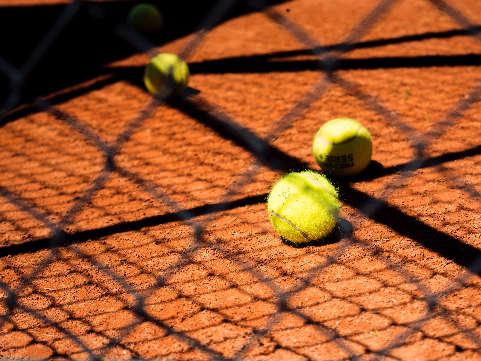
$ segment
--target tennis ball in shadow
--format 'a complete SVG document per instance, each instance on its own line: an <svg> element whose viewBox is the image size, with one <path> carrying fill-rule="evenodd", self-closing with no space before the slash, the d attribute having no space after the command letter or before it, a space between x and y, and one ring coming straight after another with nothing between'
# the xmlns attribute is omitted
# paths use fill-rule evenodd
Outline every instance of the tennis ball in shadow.
<svg viewBox="0 0 481 361"><path fill-rule="evenodd" d="M154 5L149 3L142 3L134 6L129 12L127 18L127 22L131 27L137 31L142 34L152 34L160 31L163 25L163 18L162 14L158 8Z"/></svg>

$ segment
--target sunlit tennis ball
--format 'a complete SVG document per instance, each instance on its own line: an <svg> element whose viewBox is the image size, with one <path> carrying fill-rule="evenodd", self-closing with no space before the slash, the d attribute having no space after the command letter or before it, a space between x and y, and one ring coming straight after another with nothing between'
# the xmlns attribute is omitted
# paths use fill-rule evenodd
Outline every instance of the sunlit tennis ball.
<svg viewBox="0 0 481 361"><path fill-rule="evenodd" d="M134 29L140 33L145 34L152 34L158 32L162 28L163 24L163 18L162 14L158 8L154 5L149 3L142 3L133 7L128 14L127 19L127 23Z"/></svg>
<svg viewBox="0 0 481 361"><path fill-rule="evenodd" d="M356 175L365 169L371 161L372 152L373 148L371 135L368 131L362 124L355 120L347 118L339 118L328 121L319 129L314 138L313 142L312 151L315 158L324 173L338 177L343 177Z"/></svg>
<svg viewBox="0 0 481 361"><path fill-rule="evenodd" d="M336 225L340 208L337 189L332 184L324 175L311 171L289 173L278 181L273 187L268 197L267 208L272 225L279 235L286 240L299 244L321 239L329 234Z"/></svg>
<svg viewBox="0 0 481 361"><path fill-rule="evenodd" d="M190 74L187 63L176 55L169 53L162 53L152 58L150 63L146 66L144 74L144 82L147 89L151 94L155 95L161 92L165 95L179 95L187 86Z"/></svg>

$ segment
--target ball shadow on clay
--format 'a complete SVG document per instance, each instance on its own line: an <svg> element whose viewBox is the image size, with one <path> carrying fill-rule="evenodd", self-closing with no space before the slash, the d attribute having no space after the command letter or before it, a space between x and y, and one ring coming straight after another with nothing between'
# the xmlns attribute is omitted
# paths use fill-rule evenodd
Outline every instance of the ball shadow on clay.
<svg viewBox="0 0 481 361"><path fill-rule="evenodd" d="M300 243L295 243L288 240L282 237L280 238L285 244L295 248L302 248L312 246L323 246L340 242L343 239L349 236L352 232L353 228L351 223L343 218L338 218L336 225L330 233L324 237L319 239L308 242Z"/></svg>

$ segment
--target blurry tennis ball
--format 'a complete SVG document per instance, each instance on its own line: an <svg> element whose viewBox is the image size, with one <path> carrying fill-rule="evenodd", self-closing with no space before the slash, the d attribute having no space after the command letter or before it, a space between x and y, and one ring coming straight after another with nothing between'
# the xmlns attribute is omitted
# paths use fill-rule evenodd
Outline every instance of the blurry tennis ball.
<svg viewBox="0 0 481 361"><path fill-rule="evenodd" d="M151 62L146 66L144 74L144 82L147 89L150 93L154 95L158 94L162 87L166 87L162 90L165 90L167 95L179 95L187 86L190 74L187 63L176 55L169 53L161 53L151 59Z"/></svg>
<svg viewBox="0 0 481 361"><path fill-rule="evenodd" d="M270 220L277 233L284 239L297 244L309 242L320 239L328 235L336 225L340 208L337 189L332 184L324 175L311 171L291 172L282 178L272 187L267 200L267 208Z"/></svg>
<svg viewBox="0 0 481 361"><path fill-rule="evenodd" d="M150 34L158 32L162 28L163 24L163 17L159 9L155 5L148 3L142 3L133 7L129 12L127 18L127 23L134 29L140 33L145 34Z"/></svg>
<svg viewBox="0 0 481 361"><path fill-rule="evenodd" d="M328 121L319 129L314 138L313 142L312 151L315 158L324 173L338 177L344 177L356 175L365 169L371 161L372 151L372 139L370 133L362 124L355 120L347 118L339 118Z"/></svg>

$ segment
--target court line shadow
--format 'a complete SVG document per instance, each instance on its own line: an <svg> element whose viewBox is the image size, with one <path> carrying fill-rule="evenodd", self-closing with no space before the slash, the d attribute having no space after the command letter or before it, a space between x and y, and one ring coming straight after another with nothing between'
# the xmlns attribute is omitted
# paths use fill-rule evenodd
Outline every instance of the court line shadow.
<svg viewBox="0 0 481 361"><path fill-rule="evenodd" d="M146 227L150 227L178 221L182 219L187 220L185 214L192 215L192 218L217 212L219 208L229 210L250 205L255 205L264 202L268 194L261 194L254 196L248 196L241 199L229 202L205 205L188 209L186 213L176 212L155 216L149 217L139 220L127 222L90 230L83 231L71 234L67 233L65 235L69 243L81 243L90 240L95 240L103 237L121 233L141 230ZM46 237L24 242L20 244L11 245L0 247L0 258L15 255L49 249L51 238Z"/></svg>
<svg viewBox="0 0 481 361"><path fill-rule="evenodd" d="M409 163L406 163L394 166L387 167L383 167L382 164L373 160L371 162L365 170L359 174L350 178L350 183L355 182L371 180L381 177L403 172ZM481 145L472 148L460 151L447 153L437 156L428 158L424 160L419 168L420 169L428 168L462 159L473 157L481 154Z"/></svg>
<svg viewBox="0 0 481 361"><path fill-rule="evenodd" d="M189 67L193 74L216 74L241 73L260 74L274 72L290 72L327 70L331 71L344 70L367 70L384 69L407 68L417 68L443 66L447 67L470 66L479 66L481 63L481 54L449 55L432 55L407 57L403 56L339 59L333 62L320 62L314 59L294 60L277 60L276 54L269 54L267 55L258 55L210 60L189 63ZM291 57L303 55L310 55L310 52L306 50L292 55ZM289 57L286 54L280 54L280 59Z"/></svg>

